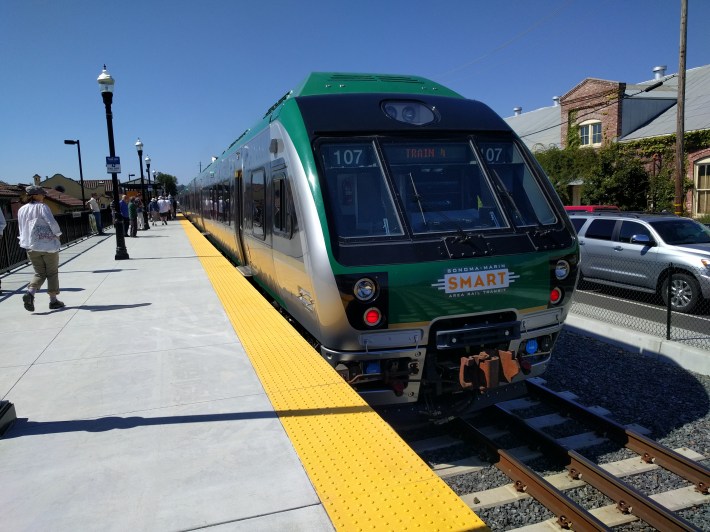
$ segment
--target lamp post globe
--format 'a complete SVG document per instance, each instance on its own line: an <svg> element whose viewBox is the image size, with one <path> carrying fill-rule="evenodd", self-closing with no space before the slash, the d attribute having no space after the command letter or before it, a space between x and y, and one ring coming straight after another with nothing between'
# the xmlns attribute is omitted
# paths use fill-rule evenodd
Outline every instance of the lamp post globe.
<svg viewBox="0 0 710 532"><path fill-rule="evenodd" d="M148 205L146 199L142 156L143 150L143 144L139 137L135 145L138 155L140 166L141 191L141 195L143 206L143 229L146 230L150 229L148 221Z"/></svg>
<svg viewBox="0 0 710 532"><path fill-rule="evenodd" d="M110 157L115 159L115 151L111 108L115 81L107 71L105 66L97 79L106 111L106 116ZM114 225L116 232L116 249L115 260L125 260L130 258L125 245L125 239L123 229L123 219L120 212L119 202L118 183L117 172L110 172L112 176L113 198L113 206L115 221Z"/></svg>

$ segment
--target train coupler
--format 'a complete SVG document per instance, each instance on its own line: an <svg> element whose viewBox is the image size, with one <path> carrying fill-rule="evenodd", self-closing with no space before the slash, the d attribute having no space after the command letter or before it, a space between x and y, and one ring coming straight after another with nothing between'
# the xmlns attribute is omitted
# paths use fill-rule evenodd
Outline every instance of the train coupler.
<svg viewBox="0 0 710 532"><path fill-rule="evenodd" d="M459 371L459 383L463 389L471 389L475 388L482 392L500 385L501 375L504 382L509 383L520 373L521 369L519 363L511 351L495 350L485 350L476 355L465 357L461 357Z"/></svg>

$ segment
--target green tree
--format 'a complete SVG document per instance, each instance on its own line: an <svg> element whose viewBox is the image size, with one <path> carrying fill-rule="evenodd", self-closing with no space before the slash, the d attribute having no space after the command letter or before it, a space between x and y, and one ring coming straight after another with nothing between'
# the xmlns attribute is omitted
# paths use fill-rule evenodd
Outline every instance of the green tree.
<svg viewBox="0 0 710 532"><path fill-rule="evenodd" d="M571 147L566 149L552 148L536 153L536 158L550 178L551 181L564 203L570 203L569 184L576 180L583 180L582 202L586 204L613 204L628 210L645 210L649 185L649 177L641 161L636 153L626 150L620 144L609 144L597 149Z"/></svg>
<svg viewBox="0 0 710 532"><path fill-rule="evenodd" d="M160 172L155 173L155 186L166 194L172 194L173 196L177 195L177 178L172 175Z"/></svg>
<svg viewBox="0 0 710 532"><path fill-rule="evenodd" d="M582 198L583 202L589 204L615 204L623 210L646 210L649 178L639 158L622 150L617 143L606 145L597 150L598 164L590 176L585 177Z"/></svg>
<svg viewBox="0 0 710 532"><path fill-rule="evenodd" d="M569 186L571 182L580 179L584 180L593 174L598 164L598 157L595 150L571 148L563 149L552 147L546 150L538 152L535 155L538 161L545 171L563 202L568 204L572 201L569 195Z"/></svg>

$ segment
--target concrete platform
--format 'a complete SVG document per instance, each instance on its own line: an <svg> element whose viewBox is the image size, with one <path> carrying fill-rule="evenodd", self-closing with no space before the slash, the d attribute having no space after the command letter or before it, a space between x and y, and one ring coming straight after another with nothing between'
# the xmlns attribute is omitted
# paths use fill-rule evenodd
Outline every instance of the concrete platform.
<svg viewBox="0 0 710 532"><path fill-rule="evenodd" d="M24 310L21 295L33 272L29 265L3 275L0 299L0 399L14 405L17 418L0 441L0 528L4 531L43 530L190 530L207 526L219 530L333 530L333 526L244 351L182 227L174 221L126 239L130 260L115 261L115 236L92 237L60 251L60 283L65 309L51 311L44 290L36 295L34 314Z"/></svg>

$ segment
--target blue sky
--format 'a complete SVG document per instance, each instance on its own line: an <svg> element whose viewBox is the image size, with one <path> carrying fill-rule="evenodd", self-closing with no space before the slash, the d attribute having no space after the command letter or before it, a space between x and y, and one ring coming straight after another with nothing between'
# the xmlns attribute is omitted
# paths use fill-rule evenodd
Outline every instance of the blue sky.
<svg viewBox="0 0 710 532"><path fill-rule="evenodd" d="M135 143L139 136L152 160L151 169L175 175L183 185L261 116L274 102L313 71L365 72L419 75L433 79L468 97L482 101L506 118L517 105L525 112L552 105L552 96L562 95L588 76L631 83L653 79L653 66L668 65L668 74L678 72L681 0L342 0L264 1L218 0L0 0L0 181L29 183L34 173L44 177L59 173L78 180L79 172L76 146L64 146L63 139L80 139L84 179L108 179L105 162L108 151L105 111L96 81L104 63L116 81L113 109L116 154L121 158L122 180L140 172ZM686 62L688 69L710 63L707 23L710 18L710 0L689 0Z"/></svg>

